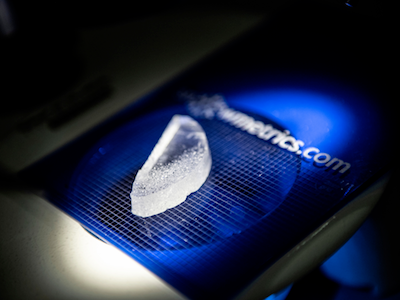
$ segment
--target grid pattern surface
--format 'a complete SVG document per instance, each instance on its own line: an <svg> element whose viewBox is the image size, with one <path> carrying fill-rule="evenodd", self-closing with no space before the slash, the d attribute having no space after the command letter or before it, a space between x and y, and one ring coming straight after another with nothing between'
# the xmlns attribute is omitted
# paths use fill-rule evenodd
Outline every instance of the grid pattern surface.
<svg viewBox="0 0 400 300"><path fill-rule="evenodd" d="M119 248L149 268L165 280L192 298L203 298L211 295L221 298L228 298L236 293L276 257L299 239L299 234L311 225L349 192L351 186L342 179L314 167L285 151L223 122L215 120L198 120L206 133L211 151L213 163L210 174L204 185L197 192L193 193L180 205L163 213L146 218L133 215L130 210L130 194L132 183L137 172L146 160L174 113L185 113L182 107L158 112L128 124L103 139L90 151L77 169L70 183L68 192L53 198L53 202L76 219L85 227L96 235Z"/></svg>

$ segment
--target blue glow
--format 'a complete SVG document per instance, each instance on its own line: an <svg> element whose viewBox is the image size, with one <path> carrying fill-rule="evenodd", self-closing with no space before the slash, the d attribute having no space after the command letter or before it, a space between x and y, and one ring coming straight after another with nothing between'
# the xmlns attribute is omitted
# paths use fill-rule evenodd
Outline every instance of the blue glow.
<svg viewBox="0 0 400 300"><path fill-rule="evenodd" d="M385 255L385 247L379 237L380 233L376 223L368 219L360 228L341 248L322 265L321 269L327 277L341 284L357 288L365 288L374 289L375 293L379 294L379 292L384 290L392 284L389 273L384 269ZM393 286L398 286L397 281ZM392 259L390 263L394 263Z"/></svg>
<svg viewBox="0 0 400 300"><path fill-rule="evenodd" d="M228 99L230 103L242 109L259 113L284 126L298 139L303 140L306 146L314 146L319 148L323 151L334 151L337 147L338 140L342 146L352 137L348 133L355 125L354 117L352 113L341 100L325 94L305 90L293 89L267 89L232 95Z"/></svg>
<svg viewBox="0 0 400 300"><path fill-rule="evenodd" d="M264 300L282 300L286 299L291 289L292 285L289 285L289 286L280 291L276 293L271 295Z"/></svg>

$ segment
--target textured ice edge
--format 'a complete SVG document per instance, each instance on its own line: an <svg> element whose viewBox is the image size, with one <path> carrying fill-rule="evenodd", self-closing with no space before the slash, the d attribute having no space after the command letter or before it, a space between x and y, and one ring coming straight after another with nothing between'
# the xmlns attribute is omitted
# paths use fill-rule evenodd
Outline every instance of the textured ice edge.
<svg viewBox="0 0 400 300"><path fill-rule="evenodd" d="M149 217L163 212L180 204L185 201L188 195L196 191L204 184L211 170L212 160L210 151L206 135L200 124L190 117L181 115L175 115L170 121L146 162L138 172L132 186L131 198L132 214L143 217ZM187 143L190 147L185 147Z"/></svg>

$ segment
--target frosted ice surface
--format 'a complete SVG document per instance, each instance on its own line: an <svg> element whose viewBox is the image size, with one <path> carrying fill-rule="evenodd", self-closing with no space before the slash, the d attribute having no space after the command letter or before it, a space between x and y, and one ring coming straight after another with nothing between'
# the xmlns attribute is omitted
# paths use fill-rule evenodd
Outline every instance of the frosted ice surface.
<svg viewBox="0 0 400 300"><path fill-rule="evenodd" d="M161 213L180 204L185 201L188 195L198 190L203 184L210 173L212 161L207 139L206 135L200 124L190 117L181 115L175 115L168 124L161 137L143 166L138 172L134 180L131 193L132 213L138 216L147 217Z"/></svg>

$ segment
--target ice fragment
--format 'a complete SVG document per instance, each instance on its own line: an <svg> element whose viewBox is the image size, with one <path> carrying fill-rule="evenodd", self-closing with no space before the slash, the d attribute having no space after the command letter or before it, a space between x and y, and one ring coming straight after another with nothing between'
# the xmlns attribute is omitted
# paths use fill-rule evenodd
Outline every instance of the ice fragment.
<svg viewBox="0 0 400 300"><path fill-rule="evenodd" d="M181 115L175 115L168 124L161 137L143 166L138 172L133 182L131 195L132 213L138 216L147 217L161 213L180 204L185 201L188 195L198 190L203 184L207 178L211 169L212 160L206 135L200 124L190 117Z"/></svg>

